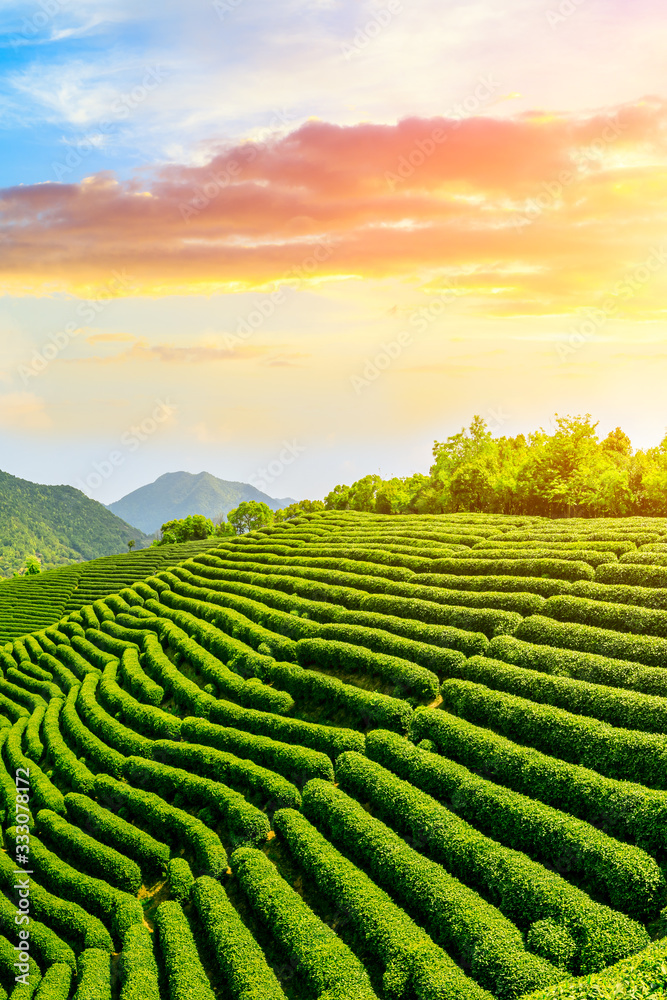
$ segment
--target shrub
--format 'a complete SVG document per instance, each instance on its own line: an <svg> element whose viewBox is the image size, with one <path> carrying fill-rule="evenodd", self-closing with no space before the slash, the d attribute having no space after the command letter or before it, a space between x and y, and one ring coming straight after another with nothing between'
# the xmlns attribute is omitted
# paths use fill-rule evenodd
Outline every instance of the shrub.
<svg viewBox="0 0 667 1000"><path fill-rule="evenodd" d="M433 560L431 573L439 574L470 575L508 575L520 577L546 577L571 581L583 579L592 580L597 572L586 561L557 558L536 558L528 556L524 558L513 559L493 558L450 558ZM599 568L598 572L607 566Z"/></svg>
<svg viewBox="0 0 667 1000"><path fill-rule="evenodd" d="M566 929L576 943L576 965L572 971L596 971L646 945L646 933L640 925L615 911L594 902L583 892L519 851L507 848L480 832L429 796L375 763L355 754L344 754L337 760L336 773L342 788L366 804L419 847L418 857L425 854L488 899L523 931L539 920L551 918ZM379 837L384 824L361 817L360 806L351 807L340 795L328 796L318 789L314 808L310 796L315 784L309 784L304 792L304 812L321 828L334 830L334 839L342 836L341 829L355 828L349 848L356 854L366 852L366 840ZM653 912L666 896L664 879L656 865L653 871ZM493 908L486 911L469 900L468 909L480 924L493 924ZM501 925L496 932L496 938L508 951L517 951ZM332 810L332 820L322 819L322 810L328 801ZM474 932L466 934L466 948L476 948ZM394 866L397 862L397 837L392 833ZM400 892L408 900L410 892L407 881ZM438 921L438 913L431 908L428 919ZM385 879L387 866L378 861ZM348 813L357 815L355 821L347 819ZM463 903L462 895L456 892L455 897Z"/></svg>
<svg viewBox="0 0 667 1000"><path fill-rule="evenodd" d="M403 732L407 730L412 710L407 701L377 692L372 692L344 683L337 678L311 671L292 663L276 663L266 675L277 687L285 689L297 700L308 705L309 709L317 705L321 711L328 713L342 710L362 726L381 726Z"/></svg>
<svg viewBox="0 0 667 1000"><path fill-rule="evenodd" d="M243 708L224 701L217 701L210 708L210 721L221 726L229 726L246 730L254 734L267 736L273 739L290 742L322 752L333 758L345 749L360 749L363 753L364 735L355 730L304 721Z"/></svg>
<svg viewBox="0 0 667 1000"><path fill-rule="evenodd" d="M563 709L539 704L521 697L493 690L483 685L464 680L451 679L444 682L441 688L443 706L469 721L495 729L504 735L576 764L592 768L612 778L637 782L652 787L667 787L667 739L661 735L613 727L596 719L573 714Z"/></svg>
<svg viewBox="0 0 667 1000"><path fill-rule="evenodd" d="M186 918L179 903L172 901L165 901L158 906L155 917L159 946L167 979L170 1000L215 1000L215 996L200 961L194 939Z"/></svg>
<svg viewBox="0 0 667 1000"><path fill-rule="evenodd" d="M97 687L100 702L117 718L118 714L134 728L149 739L180 739L180 720L152 705L143 704L120 687L116 680L118 668L114 662L106 667ZM124 653L123 658L127 657L129 653Z"/></svg>
<svg viewBox="0 0 667 1000"><path fill-rule="evenodd" d="M33 873L25 883L29 887L30 895L31 916L38 921L43 921L52 932L72 940L80 948L101 948L111 953L113 947L110 935L99 919L91 915L76 903L61 898L47 891ZM13 895L17 879L15 863L5 851L0 851L0 884L7 895Z"/></svg>
<svg viewBox="0 0 667 1000"><path fill-rule="evenodd" d="M107 745L115 749L124 756L135 755L150 756L152 741L125 726L103 709L96 698L96 690L100 679L99 675L87 675L80 688L76 703L77 709L88 727Z"/></svg>
<svg viewBox="0 0 667 1000"><path fill-rule="evenodd" d="M367 756L392 771L405 781L436 799L475 826L477 830L518 851L522 851L556 871L575 878L582 887L590 886L595 895L638 919L647 919L653 916L665 893L663 876L655 861L640 849L612 838L588 823L538 800L478 776L462 765L434 752L428 753L390 732L378 730L367 735Z"/></svg>
<svg viewBox="0 0 667 1000"><path fill-rule="evenodd" d="M404 697L411 695L421 701L432 701L438 696L439 684L438 677L434 673L407 660L370 651L363 647L330 639L305 639L298 642L296 648L299 665L306 667L310 666L359 672L373 676L377 676L401 689Z"/></svg>
<svg viewBox="0 0 667 1000"><path fill-rule="evenodd" d="M599 566L595 573L595 582L606 584L635 585L633 586L667 588L667 566L661 566L621 563Z"/></svg>
<svg viewBox="0 0 667 1000"><path fill-rule="evenodd" d="M160 705L164 698L164 689L153 681L145 672L141 665L136 651L128 650L122 656L120 662L120 673L124 683L131 694L140 701L156 707Z"/></svg>
<svg viewBox="0 0 667 1000"><path fill-rule="evenodd" d="M66 963L55 963L47 969L34 995L35 1000L67 1000L70 992L72 977L72 969Z"/></svg>
<svg viewBox="0 0 667 1000"><path fill-rule="evenodd" d="M125 757L116 750L106 744L89 730L79 717L76 708L80 685L77 684L70 689L61 712L62 729L70 744L75 745L83 757L78 760L87 764L92 764L94 768L108 771L115 776L120 776L123 772ZM70 773L78 778L75 769L71 769Z"/></svg>
<svg viewBox="0 0 667 1000"><path fill-rule="evenodd" d="M102 878L111 885L132 895L136 895L141 887L142 879L139 865L116 850L84 832L50 810L43 809L38 812L36 818L36 828L41 838L45 839L62 858L91 874Z"/></svg>
<svg viewBox="0 0 667 1000"><path fill-rule="evenodd" d="M196 804L198 808L209 807L218 815L225 825L232 840L238 843L248 842L261 843L266 840L270 828L267 816L257 808L245 800L242 795L218 781L192 774L184 769L137 757L127 757L124 775L133 786L138 784L152 787L163 797L176 795L178 801Z"/></svg>
<svg viewBox="0 0 667 1000"><path fill-rule="evenodd" d="M64 798L62 794L41 769L38 764L24 756L21 748L23 733L26 728L28 719L23 716L13 725L6 738L4 745L4 756L11 774L15 774L18 768L25 769L30 777L30 789L33 807L51 809L60 814L65 815Z"/></svg>
<svg viewBox="0 0 667 1000"><path fill-rule="evenodd" d="M178 857L171 859L167 865L167 878L170 896L181 904L189 903L190 895L194 880L190 867L185 859Z"/></svg>
<svg viewBox="0 0 667 1000"><path fill-rule="evenodd" d="M667 611L657 610L618 604L575 596L561 596L548 599L541 614L547 617L566 622L576 622L580 624L594 626L617 631L667 637Z"/></svg>
<svg viewBox="0 0 667 1000"><path fill-rule="evenodd" d="M209 957L214 960L223 980L230 1000L285 1000L285 995L273 971L267 962L261 949L231 904L222 885L209 877L203 876L195 881L192 891L192 900L203 929L203 937Z"/></svg>
<svg viewBox="0 0 667 1000"><path fill-rule="evenodd" d="M77 967L73 949L66 943L52 930L43 923L30 916L29 923L17 921L16 889L14 889L14 900L10 901L5 895L0 894L0 930L11 939L15 940L19 929L26 929L29 933L29 946L32 953L36 952L40 965L47 966L53 963L61 963L66 964L72 972Z"/></svg>
<svg viewBox="0 0 667 1000"><path fill-rule="evenodd" d="M72 1000L111 1000L111 964L108 952L98 949L87 949L82 952L78 960L78 967L77 988Z"/></svg>
<svg viewBox="0 0 667 1000"><path fill-rule="evenodd" d="M200 872L220 877L227 867L227 856L218 836L199 819L176 807L168 804L157 794L132 787L107 775L99 774L96 780L96 796L112 812L125 807L133 816L141 829L147 829L154 837L167 839L179 848L186 844Z"/></svg>
<svg viewBox="0 0 667 1000"><path fill-rule="evenodd" d="M633 841L649 853L662 852L667 844L667 794L636 784L607 778L593 770L572 764L529 747L521 745L441 710L426 709L416 712L413 718L410 733L411 740L431 739L441 754L498 781L514 790L598 825L611 835Z"/></svg>
<svg viewBox="0 0 667 1000"><path fill-rule="evenodd" d="M140 902L132 896L110 886L105 881L82 873L65 862L41 843L35 835L31 833L30 854L31 865L36 875L48 890L68 900L78 903L111 926L118 939L122 941L125 931L134 923L141 922L144 917ZM14 850L16 842L16 827L10 827L6 833L8 841Z"/></svg>
<svg viewBox="0 0 667 1000"><path fill-rule="evenodd" d="M667 656L667 639L644 635L637 635L572 623L563 623L541 616L531 616L523 621L515 633L516 638L539 644L549 645L595 653L614 658L631 660L650 666L662 666Z"/></svg>
<svg viewBox="0 0 667 1000"><path fill-rule="evenodd" d="M61 698L52 700L49 704L44 718L43 729L46 752L46 758L49 765L68 786L86 794L90 792L94 786L95 776L68 747L60 731L60 715L65 705L65 701Z"/></svg>
<svg viewBox="0 0 667 1000"><path fill-rule="evenodd" d="M182 735L185 740L214 747L219 750L229 751L242 758L248 758L260 765L281 774L299 787L312 777L320 777L333 781L333 768L329 757L322 753L303 746L295 746L265 737L251 734L226 726L217 726L206 721L190 717L183 720Z"/></svg>
<svg viewBox="0 0 667 1000"><path fill-rule="evenodd" d="M529 949L558 967L566 969L571 967L576 953L576 943L566 929L550 918L546 918L532 924L528 932L526 942Z"/></svg>
<svg viewBox="0 0 667 1000"><path fill-rule="evenodd" d="M282 776L249 760L240 758L230 753L206 746L161 740L154 743L152 756L155 761L178 767L190 773L224 783L247 797L255 797L262 801L264 808L274 809L283 806L299 808L301 797L296 787Z"/></svg>
<svg viewBox="0 0 667 1000"><path fill-rule="evenodd" d="M40 739L40 730L45 716L46 710L46 706L40 706L34 710L29 719L24 731L25 756L37 763L41 760L44 752L44 746ZM59 690L58 698L62 701L62 694Z"/></svg>
<svg viewBox="0 0 667 1000"><path fill-rule="evenodd" d="M64 797L68 816L81 828L97 839L107 843L121 854L133 859L145 873L154 874L166 866L170 856L170 851L167 845L103 807L84 794L69 793Z"/></svg>
<svg viewBox="0 0 667 1000"><path fill-rule="evenodd" d="M288 847L291 855L321 895L346 915L357 940L384 965L383 987L388 1000L400 1000L412 991L418 1000L433 1000L445 996L454 1000L490 1000L491 995L466 976L450 957L380 888L364 873L332 846L302 814L293 810L281 810L274 815L274 827Z"/></svg>
<svg viewBox="0 0 667 1000"><path fill-rule="evenodd" d="M491 641L486 653L491 658L541 672L616 688L625 688L651 695L667 697L667 674L664 669L584 652L528 643L509 636L501 636Z"/></svg>
<svg viewBox="0 0 667 1000"><path fill-rule="evenodd" d="M367 873L419 922L434 940L468 966L475 980L501 998L521 996L535 981L546 985L564 977L542 960L525 952L521 933L505 916L442 867L415 850L383 823L367 813L364 808L339 789L313 780L304 789L304 814L319 830Z"/></svg>
<svg viewBox="0 0 667 1000"><path fill-rule="evenodd" d="M622 584L609 584L587 581L581 581L571 585L570 594L587 599L649 608L658 610L667 611L667 589L654 588Z"/></svg>
<svg viewBox="0 0 667 1000"><path fill-rule="evenodd" d="M445 673L450 665L465 662L465 654L457 650L438 647L422 642L418 642L377 629L346 624L335 623L319 625L319 636L322 640L343 642L418 664L440 677Z"/></svg>
<svg viewBox="0 0 667 1000"><path fill-rule="evenodd" d="M253 911L277 940L314 997L334 997L338 1000L376 1000L365 968L343 941L315 915L301 898L280 875L274 866L263 853L249 848L241 848L231 856L231 867Z"/></svg>
<svg viewBox="0 0 667 1000"><path fill-rule="evenodd" d="M150 932L146 926L137 924L129 928L125 935L123 946L119 959L119 969L121 985L119 1000L160 1000L157 963L153 952L153 946Z"/></svg>

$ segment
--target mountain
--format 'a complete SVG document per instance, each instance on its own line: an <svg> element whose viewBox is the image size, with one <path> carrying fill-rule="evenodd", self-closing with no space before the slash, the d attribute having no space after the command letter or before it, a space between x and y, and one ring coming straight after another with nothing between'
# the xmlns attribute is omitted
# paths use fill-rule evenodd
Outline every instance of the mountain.
<svg viewBox="0 0 667 1000"><path fill-rule="evenodd" d="M154 482L136 490L108 506L110 511L147 533L155 533L166 521L182 518L192 514L202 514L215 522L243 501L252 500L265 503L273 510L278 510L294 502L293 498L274 499L249 484L220 479L206 472L195 474L184 472L165 473Z"/></svg>
<svg viewBox="0 0 667 1000"><path fill-rule="evenodd" d="M10 576L24 565L27 555L38 555L44 569L127 551L127 542L133 538L140 546L149 541L144 534L116 516L102 504L89 498L73 487L40 485L0 471L0 577Z"/></svg>

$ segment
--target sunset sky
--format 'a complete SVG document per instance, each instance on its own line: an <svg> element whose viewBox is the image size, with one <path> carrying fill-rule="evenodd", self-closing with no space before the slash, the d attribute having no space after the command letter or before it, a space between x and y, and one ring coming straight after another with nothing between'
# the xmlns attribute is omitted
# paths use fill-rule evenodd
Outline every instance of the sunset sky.
<svg viewBox="0 0 667 1000"><path fill-rule="evenodd" d="M481 414L498 435L551 427L554 413L593 413L603 434L620 424L638 448L657 444L667 432L667 19L659 0L507 0L503 3L408 0L143 0L0 0L0 469L38 482L70 483L106 504L164 473L184 469L254 483L271 495L316 498L371 471L389 476L429 470L432 445Z"/></svg>

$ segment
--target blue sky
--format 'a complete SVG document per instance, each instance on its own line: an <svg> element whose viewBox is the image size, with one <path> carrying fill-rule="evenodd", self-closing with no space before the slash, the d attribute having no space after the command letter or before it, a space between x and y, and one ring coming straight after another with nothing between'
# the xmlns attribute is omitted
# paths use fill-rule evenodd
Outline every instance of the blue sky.
<svg viewBox="0 0 667 1000"><path fill-rule="evenodd" d="M662 263L666 191L665 12L655 0L557 0L490 2L299 0L228 0L131 4L125 0L0 2L0 468L36 481L79 484L106 503L167 471L205 469L224 478L248 480L293 441L301 450L267 492L315 497L370 471L401 475L428 469L431 445L481 413L500 434L547 426L554 412L593 412L605 432L620 423L638 445L656 444L665 433L664 390L666 268ZM172 411L94 487L87 487L132 426L150 425L153 409L168 398ZM430 316L423 333L394 350L394 341L421 313ZM266 313L248 340L238 340L238 325L262 307ZM452 132L442 150L428 152L434 126ZM326 247L304 279L286 283L286 277ZM434 307L451 281L459 290L444 312ZM396 182L387 180L409 156L417 165ZM239 177L224 172L253 155ZM631 296L614 291L630 276Z"/></svg>

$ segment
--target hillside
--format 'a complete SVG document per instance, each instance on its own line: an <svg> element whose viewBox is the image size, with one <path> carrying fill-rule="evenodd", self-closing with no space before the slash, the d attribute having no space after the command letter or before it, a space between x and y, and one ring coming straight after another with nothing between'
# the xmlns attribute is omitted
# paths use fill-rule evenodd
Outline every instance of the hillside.
<svg viewBox="0 0 667 1000"><path fill-rule="evenodd" d="M118 591L121 577L160 548L126 556L105 582L93 572L75 600L91 599L50 626L0 647L0 785L5 851L0 851L0 910L12 941L16 861L25 854L17 829L15 776L30 768L30 831L31 981L46 980L38 995L66 998L72 968L78 994L118 996L292 1000L539 1000L663 996L667 987L667 887L664 870L667 847L667 519L549 519L498 515L394 516L331 511L302 517L246 536L218 539ZM11 990L13 952L5 946L0 985ZM117 592L92 600L111 583Z"/></svg>
<svg viewBox="0 0 667 1000"><path fill-rule="evenodd" d="M134 538L139 546L148 540L144 534L115 515L104 506L73 487L41 485L0 472L0 577L10 576L23 566L28 555L36 555L41 559L43 569L121 552L127 549L127 541Z"/></svg>
<svg viewBox="0 0 667 1000"><path fill-rule="evenodd" d="M158 531L162 524L173 519L180 519L192 514L202 514L215 522L243 501L253 500L266 503L272 510L278 510L294 502L292 498L274 499L249 484L222 480L206 472L195 474L184 472L163 474L154 482L138 489L109 505L108 509L119 517L149 534Z"/></svg>

